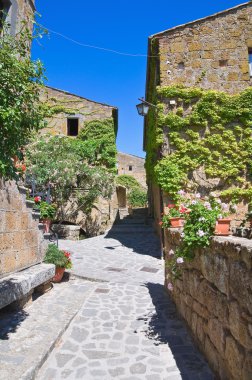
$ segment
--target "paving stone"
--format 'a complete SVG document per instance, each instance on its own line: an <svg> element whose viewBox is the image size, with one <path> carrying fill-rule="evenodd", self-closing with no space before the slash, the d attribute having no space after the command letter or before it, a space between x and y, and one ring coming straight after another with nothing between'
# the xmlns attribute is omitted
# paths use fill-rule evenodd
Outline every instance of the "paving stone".
<svg viewBox="0 0 252 380"><path fill-rule="evenodd" d="M146 371L146 365L145 365L141 363L136 363L130 366L130 372L133 374L144 374Z"/></svg>
<svg viewBox="0 0 252 380"><path fill-rule="evenodd" d="M70 371L69 379L101 380L163 380L182 379L183 372L183 380L203 380L205 374L207 380L214 380L209 375L211 371L194 346L183 322L179 317L172 302L164 291L163 282L163 262L159 259L160 251L158 239L148 230L147 232L123 234L121 231L77 242L60 241L60 247L71 251L74 265L72 273L83 278L98 279L107 284L89 282L92 289L88 296L79 306L79 311L63 335L61 344L53 350L37 375L36 380L49 380L44 377L47 369L54 369L54 380L60 380ZM68 360L63 367L59 366L56 359L57 355L69 353L76 356ZM78 351L74 353L75 345L79 346ZM113 246L113 250L107 248Z"/></svg>
<svg viewBox="0 0 252 380"><path fill-rule="evenodd" d="M118 378L118 376L123 375L125 372L125 368L121 367L117 367L113 369L110 369L108 370L109 374L113 377Z"/></svg>
<svg viewBox="0 0 252 380"><path fill-rule="evenodd" d="M74 326L71 335L72 339L79 343L85 341L89 333L86 329Z"/></svg>
<svg viewBox="0 0 252 380"><path fill-rule="evenodd" d="M66 363L74 357L74 355L67 354L63 354L60 353L56 354L56 358L57 366L60 368L64 366L65 366Z"/></svg>

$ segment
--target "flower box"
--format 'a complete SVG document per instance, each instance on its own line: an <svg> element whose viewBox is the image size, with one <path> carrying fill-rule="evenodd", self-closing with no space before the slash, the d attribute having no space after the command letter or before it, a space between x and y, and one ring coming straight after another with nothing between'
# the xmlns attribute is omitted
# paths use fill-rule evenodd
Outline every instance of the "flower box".
<svg viewBox="0 0 252 380"><path fill-rule="evenodd" d="M180 228L184 226L185 220L184 218L180 217L171 217L170 220L171 228Z"/></svg>

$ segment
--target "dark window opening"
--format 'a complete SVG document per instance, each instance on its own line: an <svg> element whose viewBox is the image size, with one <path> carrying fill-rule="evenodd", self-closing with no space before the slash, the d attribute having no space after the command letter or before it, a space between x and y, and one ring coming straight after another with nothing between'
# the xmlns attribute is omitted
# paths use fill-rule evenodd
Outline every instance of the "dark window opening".
<svg viewBox="0 0 252 380"><path fill-rule="evenodd" d="M180 62L179 64L178 62L178 69L180 70L184 70L185 66L184 62Z"/></svg>
<svg viewBox="0 0 252 380"><path fill-rule="evenodd" d="M78 136L79 123L79 119L77 118L69 118L67 121L67 135L70 136Z"/></svg>
<svg viewBox="0 0 252 380"><path fill-rule="evenodd" d="M130 165L129 167L129 171L132 171L133 169L134 168Z"/></svg>
<svg viewBox="0 0 252 380"><path fill-rule="evenodd" d="M250 48L248 49L249 61L249 69L250 77L252 77L252 48Z"/></svg>
<svg viewBox="0 0 252 380"><path fill-rule="evenodd" d="M219 62L219 66L222 67L226 67L228 64L228 60L220 60Z"/></svg>
<svg viewBox="0 0 252 380"><path fill-rule="evenodd" d="M8 0L0 0L0 29L1 29L6 18L8 14L11 4L12 3Z"/></svg>

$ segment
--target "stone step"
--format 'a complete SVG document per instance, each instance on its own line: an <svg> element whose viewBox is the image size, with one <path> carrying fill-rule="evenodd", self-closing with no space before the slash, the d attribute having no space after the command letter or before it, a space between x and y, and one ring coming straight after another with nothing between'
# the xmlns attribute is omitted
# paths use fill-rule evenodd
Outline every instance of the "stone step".
<svg viewBox="0 0 252 380"><path fill-rule="evenodd" d="M121 225L122 224L144 224L142 225L146 224L146 219L144 218L125 218L121 220L117 223Z"/></svg>
<svg viewBox="0 0 252 380"><path fill-rule="evenodd" d="M139 232L151 233L153 232L153 228L149 225L129 225L125 224L125 225L116 224L115 226L114 224L110 231L112 232L125 233L141 233Z"/></svg>
<svg viewBox="0 0 252 380"><path fill-rule="evenodd" d="M70 281L54 285L50 291L38 298L29 306L21 312L11 313L6 312L1 314L0 323L0 379L7 380L30 380L35 379L38 371L47 358L50 353L59 342L62 335L65 331L83 303L97 284L95 284L76 279L70 278Z"/></svg>

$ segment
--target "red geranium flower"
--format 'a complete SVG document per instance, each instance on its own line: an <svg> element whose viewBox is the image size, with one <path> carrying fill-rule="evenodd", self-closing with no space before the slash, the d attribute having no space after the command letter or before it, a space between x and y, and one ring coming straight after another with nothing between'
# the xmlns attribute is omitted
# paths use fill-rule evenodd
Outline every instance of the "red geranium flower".
<svg viewBox="0 0 252 380"><path fill-rule="evenodd" d="M168 204L167 207L171 209L171 208L175 208L176 207L175 204Z"/></svg>
<svg viewBox="0 0 252 380"><path fill-rule="evenodd" d="M40 196L36 196L35 198L34 196L34 201L35 203L39 203L41 201L41 197Z"/></svg>
<svg viewBox="0 0 252 380"><path fill-rule="evenodd" d="M161 222L160 220L159 225L162 226L163 224L162 220Z"/></svg>

